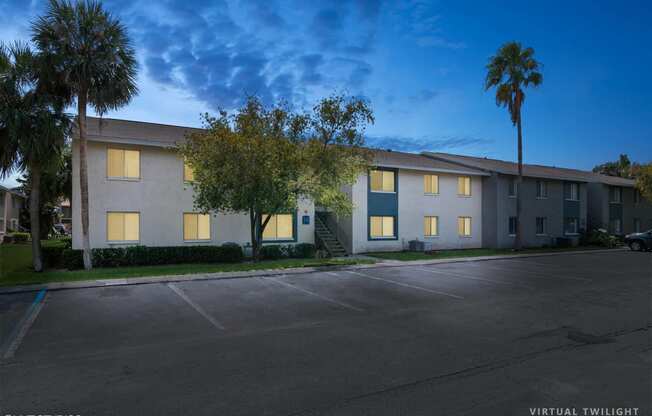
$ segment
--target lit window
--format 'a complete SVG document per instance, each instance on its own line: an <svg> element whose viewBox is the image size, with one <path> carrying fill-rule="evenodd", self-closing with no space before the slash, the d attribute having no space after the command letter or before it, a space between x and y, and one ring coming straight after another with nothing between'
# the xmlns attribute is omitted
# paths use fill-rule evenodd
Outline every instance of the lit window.
<svg viewBox="0 0 652 416"><path fill-rule="evenodd" d="M439 176L437 175L424 175L424 193L427 194L439 194Z"/></svg>
<svg viewBox="0 0 652 416"><path fill-rule="evenodd" d="M438 217L436 216L428 216L424 217L424 236L428 237L429 236L437 236L439 235L438 228Z"/></svg>
<svg viewBox="0 0 652 416"><path fill-rule="evenodd" d="M508 189L508 196L511 197L516 197L517 193L517 182L516 178L512 178L514 177L510 178Z"/></svg>
<svg viewBox="0 0 652 416"><path fill-rule="evenodd" d="M184 162L184 169L183 178L185 182L193 182L194 180L194 170L185 160Z"/></svg>
<svg viewBox="0 0 652 416"><path fill-rule="evenodd" d="M107 212L107 241L139 241L139 220L140 214L137 212Z"/></svg>
<svg viewBox="0 0 652 416"><path fill-rule="evenodd" d="M370 233L371 238L388 238L395 237L394 226L394 216L370 216L370 224L371 228Z"/></svg>
<svg viewBox="0 0 652 416"><path fill-rule="evenodd" d="M185 240L210 240L210 214L184 213L183 216L184 232L183 236Z"/></svg>
<svg viewBox="0 0 652 416"><path fill-rule="evenodd" d="M395 192L395 171L377 170L370 170L371 186L371 192Z"/></svg>
<svg viewBox="0 0 652 416"><path fill-rule="evenodd" d="M471 222L472 221L471 217L458 217L458 232L459 236L466 237L472 236L471 235L471 229L472 231Z"/></svg>
<svg viewBox="0 0 652 416"><path fill-rule="evenodd" d="M578 234L579 228L579 219L575 217L567 217L565 223L565 233L568 234Z"/></svg>
<svg viewBox="0 0 652 416"><path fill-rule="evenodd" d="M107 156L107 176L110 178L123 178L136 179L140 178L140 151L136 150L129 150L109 148Z"/></svg>
<svg viewBox="0 0 652 416"><path fill-rule="evenodd" d="M463 196L471 196L471 178L469 177L458 177L458 195Z"/></svg>
<svg viewBox="0 0 652 416"><path fill-rule="evenodd" d="M547 186L547 182L543 181L537 181L537 198L547 198L548 194Z"/></svg>
<svg viewBox="0 0 652 416"><path fill-rule="evenodd" d="M547 222L547 218L545 217L536 217L536 234L539 235L544 235L546 234Z"/></svg>
<svg viewBox="0 0 652 416"><path fill-rule="evenodd" d="M509 217L509 235L511 236L515 236L517 232L517 225L518 225L516 217Z"/></svg>
<svg viewBox="0 0 652 416"><path fill-rule="evenodd" d="M290 214L279 214L271 216L263 232L263 240L290 240L294 238L293 233L293 216ZM263 215L262 220L263 224L270 215Z"/></svg>

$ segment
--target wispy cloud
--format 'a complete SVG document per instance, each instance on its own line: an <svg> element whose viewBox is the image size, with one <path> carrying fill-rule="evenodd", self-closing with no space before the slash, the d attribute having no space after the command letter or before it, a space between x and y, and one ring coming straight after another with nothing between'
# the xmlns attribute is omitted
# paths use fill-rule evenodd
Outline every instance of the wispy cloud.
<svg viewBox="0 0 652 416"><path fill-rule="evenodd" d="M454 150L456 149L471 148L489 145L494 142L492 139L463 136L422 137L416 138L396 136L368 136L365 143L370 147L400 151L412 152Z"/></svg>

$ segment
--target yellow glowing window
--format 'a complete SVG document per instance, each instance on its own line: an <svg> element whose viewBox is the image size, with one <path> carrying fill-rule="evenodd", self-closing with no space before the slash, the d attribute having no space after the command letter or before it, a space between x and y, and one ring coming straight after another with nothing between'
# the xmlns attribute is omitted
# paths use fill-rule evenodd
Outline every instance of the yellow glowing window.
<svg viewBox="0 0 652 416"><path fill-rule="evenodd" d="M128 178L135 179L140 178L140 151L136 150L129 150L109 148L107 156L107 176L111 178Z"/></svg>
<svg viewBox="0 0 652 416"><path fill-rule="evenodd" d="M293 239L293 216L290 214L278 214L272 216L269 220L263 232L263 240L288 240ZM262 218L263 224L269 216L265 214Z"/></svg>
<svg viewBox="0 0 652 416"><path fill-rule="evenodd" d="M459 236L467 237L471 236L471 221L472 221L471 217L458 217L458 232Z"/></svg>
<svg viewBox="0 0 652 416"><path fill-rule="evenodd" d="M437 175L424 175L424 193L429 194L438 194L439 192L439 176Z"/></svg>
<svg viewBox="0 0 652 416"><path fill-rule="evenodd" d="M184 240L210 240L210 214L185 213L183 214L184 234Z"/></svg>
<svg viewBox="0 0 652 416"><path fill-rule="evenodd" d="M184 181L187 182L193 182L194 180L194 170L185 160L184 163Z"/></svg>
<svg viewBox="0 0 652 416"><path fill-rule="evenodd" d="M139 218L140 214L136 212L107 212L107 241L139 241Z"/></svg>
<svg viewBox="0 0 652 416"><path fill-rule="evenodd" d="M370 238L389 238L395 236L394 227L394 216L370 216Z"/></svg>
<svg viewBox="0 0 652 416"><path fill-rule="evenodd" d="M458 177L458 195L463 196L471 196L471 178L469 177Z"/></svg>
<svg viewBox="0 0 652 416"><path fill-rule="evenodd" d="M370 170L371 186L371 192L395 192L395 171Z"/></svg>
<svg viewBox="0 0 652 416"><path fill-rule="evenodd" d="M436 216L425 216L424 219L424 236L437 236L439 235L438 228L438 217Z"/></svg>

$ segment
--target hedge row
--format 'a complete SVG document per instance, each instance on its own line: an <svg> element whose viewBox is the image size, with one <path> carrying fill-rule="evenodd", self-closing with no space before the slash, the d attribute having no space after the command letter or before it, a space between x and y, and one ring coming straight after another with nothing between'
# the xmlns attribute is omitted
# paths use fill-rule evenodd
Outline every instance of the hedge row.
<svg viewBox="0 0 652 416"><path fill-rule="evenodd" d="M285 258L312 258L315 256L316 248L314 244L306 243L298 243L300 244L274 245L265 245L261 247L260 254L262 259L271 260Z"/></svg>
<svg viewBox="0 0 652 416"><path fill-rule="evenodd" d="M94 267L117 267L195 263L222 263L243 261L243 250L238 244L225 244L221 246L185 246L163 247L133 246L121 248L105 248L92 250L93 263ZM59 250L59 254L52 253L44 254L49 260L45 263L51 267L64 267L70 270L83 268L82 250L78 250L54 248L48 248L49 251Z"/></svg>

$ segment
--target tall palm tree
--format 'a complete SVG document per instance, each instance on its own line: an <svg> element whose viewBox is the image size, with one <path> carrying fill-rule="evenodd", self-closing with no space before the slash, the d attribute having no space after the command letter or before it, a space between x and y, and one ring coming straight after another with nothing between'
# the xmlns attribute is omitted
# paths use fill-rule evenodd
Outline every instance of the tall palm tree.
<svg viewBox="0 0 652 416"><path fill-rule="evenodd" d="M136 84L137 66L134 50L127 35L126 28L108 12L103 9L101 3L91 0L80 0L74 4L66 0L50 0L47 12L32 24L32 39L42 52L56 74L53 84L66 86L71 98L76 98L78 114L77 122L79 137L79 148L80 162L79 167L84 267L89 270L92 266L89 231L86 119L87 105L91 105L97 113L101 115L112 109L116 109L127 104L138 92Z"/></svg>
<svg viewBox="0 0 652 416"><path fill-rule="evenodd" d="M489 62L486 67L487 71L485 82L485 91L496 86L496 105L508 108L512 123L517 127L518 143L518 171L516 209L516 233L514 249L521 249L522 245L520 220L522 204L521 187L523 181L522 128L521 109L525 99L524 88L531 86L536 87L542 83L543 77L539 70L542 65L534 59L534 50L530 47L524 48L518 42L509 42L500 47L495 56L490 57Z"/></svg>
<svg viewBox="0 0 652 416"><path fill-rule="evenodd" d="M0 143L0 177L5 177L13 171L28 171L31 179L31 189L29 203L33 266L35 271L39 272L43 269L40 240L41 174L57 161L64 145L64 141L70 126L70 120L63 110L65 101L44 92L42 80L47 69L26 44L16 44L10 47L0 45Z"/></svg>

